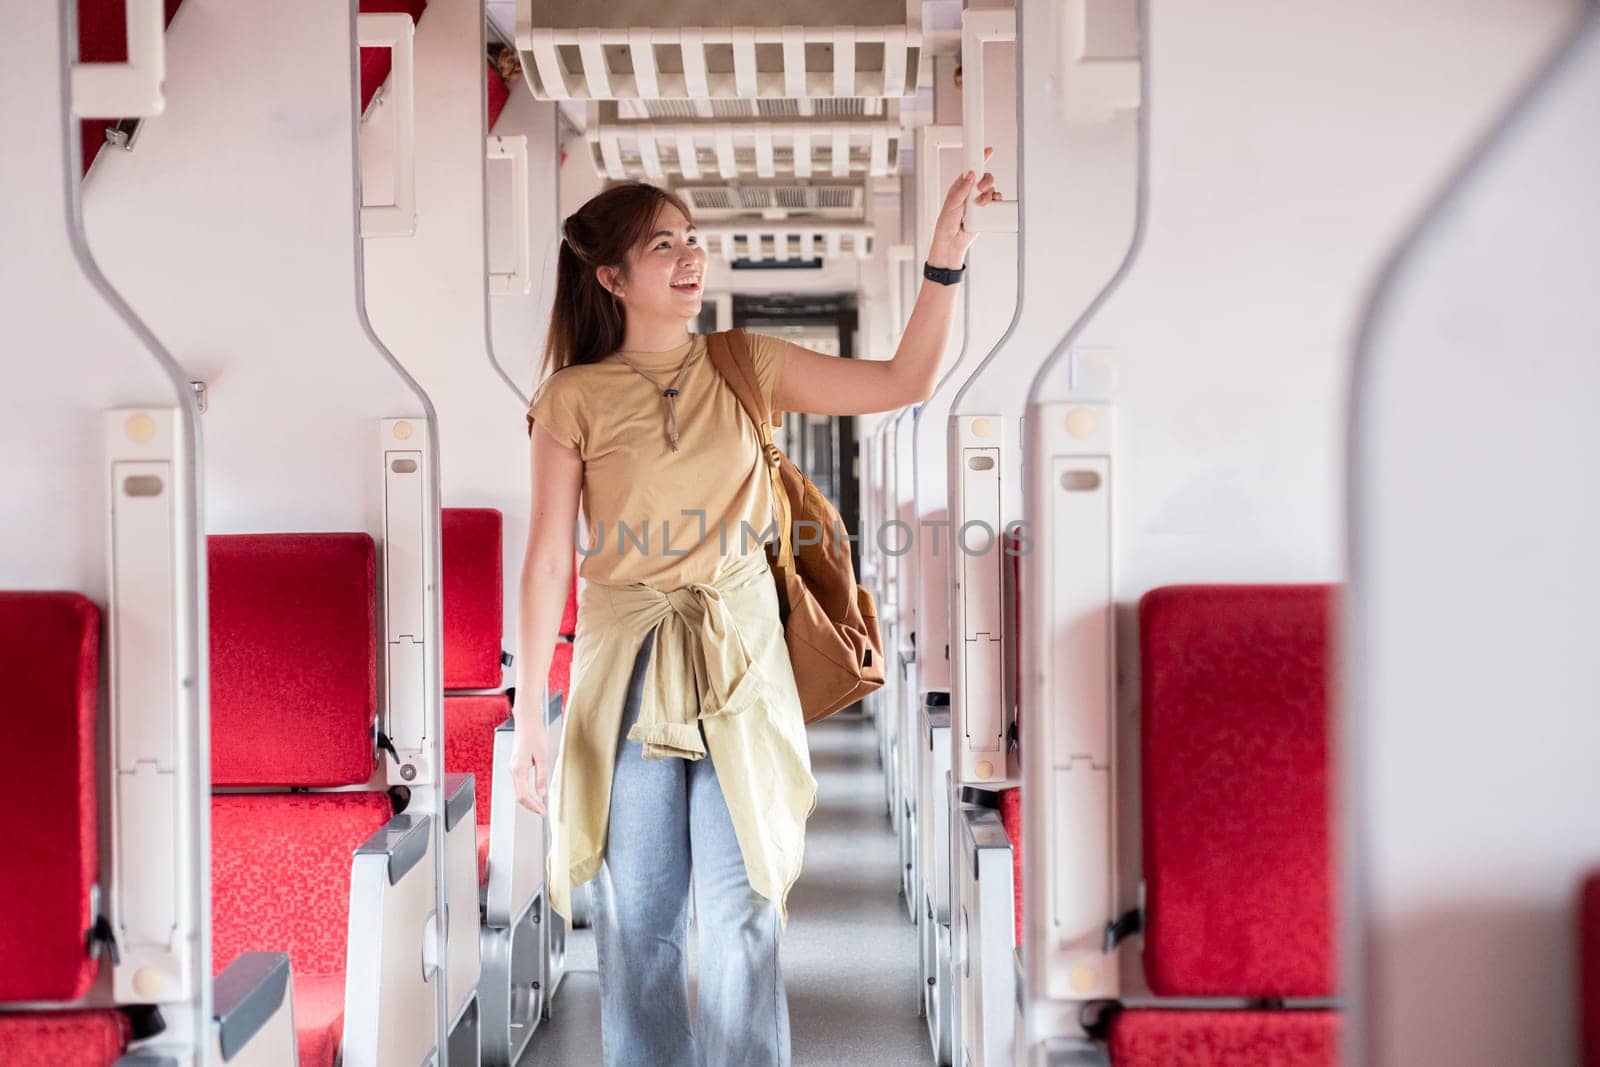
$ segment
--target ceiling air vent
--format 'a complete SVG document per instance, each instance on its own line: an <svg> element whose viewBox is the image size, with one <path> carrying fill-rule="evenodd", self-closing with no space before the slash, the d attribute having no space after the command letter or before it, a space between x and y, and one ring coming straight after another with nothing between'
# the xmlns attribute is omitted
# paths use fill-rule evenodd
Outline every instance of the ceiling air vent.
<svg viewBox="0 0 1600 1067"><path fill-rule="evenodd" d="M697 214L703 215L718 212L730 212L734 209L733 190L725 187L699 187L681 190L687 197L691 206Z"/></svg>
<svg viewBox="0 0 1600 1067"><path fill-rule="evenodd" d="M741 182L722 184L688 184L676 186L675 190L689 201L701 222L732 219L742 216L759 216L770 219L781 219L800 214L836 221L854 221L864 218L864 187L858 183L813 184Z"/></svg>

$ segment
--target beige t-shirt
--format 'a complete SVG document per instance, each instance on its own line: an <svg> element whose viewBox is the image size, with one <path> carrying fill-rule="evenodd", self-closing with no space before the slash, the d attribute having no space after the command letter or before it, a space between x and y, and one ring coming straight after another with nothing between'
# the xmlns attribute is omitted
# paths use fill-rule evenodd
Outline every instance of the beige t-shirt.
<svg viewBox="0 0 1600 1067"><path fill-rule="evenodd" d="M576 450L584 461L581 506L586 536L579 541L581 578L617 586L639 582L664 591L716 578L723 560L759 552L774 521L769 476L754 425L707 355L705 337L698 335L676 349L657 353L625 352L558 371L540 384L527 415L530 434L536 421L558 441ZM746 333L746 341L769 406L787 347L781 340ZM693 359L677 385L676 413L680 439L677 453L670 449L668 404L659 390L619 356L667 386L687 356Z"/></svg>

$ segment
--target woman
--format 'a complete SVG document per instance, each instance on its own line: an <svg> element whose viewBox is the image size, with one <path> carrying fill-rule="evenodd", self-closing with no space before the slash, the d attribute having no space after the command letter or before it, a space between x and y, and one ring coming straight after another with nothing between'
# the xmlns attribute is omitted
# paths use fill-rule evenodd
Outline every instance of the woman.
<svg viewBox="0 0 1600 1067"><path fill-rule="evenodd" d="M787 894L800 870L804 825L815 799L801 711L760 536L773 519L771 488L755 428L687 325L700 314L706 256L684 203L669 192L637 183L612 187L565 220L544 380L528 412L534 493L521 587L518 660L530 680L547 669L573 570L580 498L587 528L573 669L560 758L550 769L547 729L538 711L518 715L511 771L520 803L543 814L548 769L550 805L547 892L553 909L570 920L570 890L591 879L602 998L602 1041L606 1065L788 1064L788 1013L777 956ZM836 416L893 410L926 399L936 383L958 293L954 278L925 282L893 361L855 361L819 354L776 339L745 334L744 340L772 409ZM999 200L990 175L967 173L949 190L928 256L929 277L961 268L973 235L961 228L968 199ZM698 1004L691 1024L684 945L691 869L699 940Z"/></svg>

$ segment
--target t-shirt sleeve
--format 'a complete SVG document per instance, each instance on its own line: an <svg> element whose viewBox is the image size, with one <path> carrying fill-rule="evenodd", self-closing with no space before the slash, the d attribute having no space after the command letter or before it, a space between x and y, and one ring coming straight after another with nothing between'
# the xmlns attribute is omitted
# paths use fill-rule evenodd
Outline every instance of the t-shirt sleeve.
<svg viewBox="0 0 1600 1067"><path fill-rule="evenodd" d="M763 397L775 416L779 413L774 397L786 360L790 345L784 340L746 331L746 339Z"/></svg>
<svg viewBox="0 0 1600 1067"><path fill-rule="evenodd" d="M530 436L536 421L560 443L582 454L584 437L579 398L570 380L562 380L558 371L545 380L536 391L526 416Z"/></svg>

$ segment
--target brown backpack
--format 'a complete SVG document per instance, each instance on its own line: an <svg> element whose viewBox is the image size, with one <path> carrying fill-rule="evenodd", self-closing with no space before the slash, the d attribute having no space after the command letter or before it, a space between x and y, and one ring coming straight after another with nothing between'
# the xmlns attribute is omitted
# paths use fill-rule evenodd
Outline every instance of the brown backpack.
<svg viewBox="0 0 1600 1067"><path fill-rule="evenodd" d="M855 702L884 684L884 663L874 600L854 579L850 546L839 513L820 491L772 441L771 427L778 424L764 401L755 368L741 331L732 331L708 335L708 356L755 424L773 482L773 499L779 518L779 539L776 554L769 554L790 657L806 724L814 723ZM795 544L796 525L813 544Z"/></svg>

